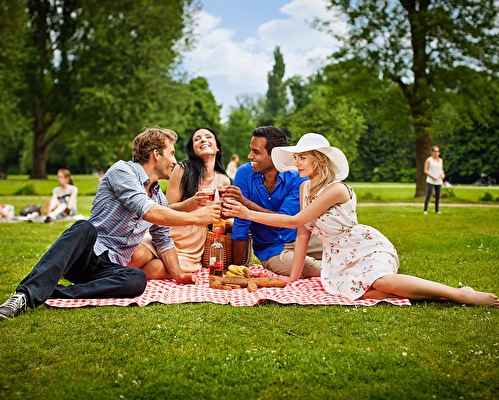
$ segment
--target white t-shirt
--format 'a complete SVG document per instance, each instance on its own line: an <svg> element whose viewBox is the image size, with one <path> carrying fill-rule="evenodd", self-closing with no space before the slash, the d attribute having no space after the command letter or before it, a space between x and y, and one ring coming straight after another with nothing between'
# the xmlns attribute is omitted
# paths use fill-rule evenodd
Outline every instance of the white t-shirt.
<svg viewBox="0 0 499 400"><path fill-rule="evenodd" d="M435 185L442 185L443 181L441 177L443 171L442 164L442 160L440 159L435 160L433 157L429 157L429 165L428 169L431 176L436 177L438 177L438 179L434 179L427 175L426 182Z"/></svg>

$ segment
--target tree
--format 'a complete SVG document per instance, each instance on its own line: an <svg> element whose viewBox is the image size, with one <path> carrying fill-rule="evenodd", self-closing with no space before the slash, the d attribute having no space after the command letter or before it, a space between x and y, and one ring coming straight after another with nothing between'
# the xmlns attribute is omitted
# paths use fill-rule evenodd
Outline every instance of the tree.
<svg viewBox="0 0 499 400"><path fill-rule="evenodd" d="M276 47L274 51L274 58L275 62L272 70L268 75L268 89L266 94L266 98L263 116L262 125L270 125L275 123L276 119L284 115L285 115L288 102L286 90L286 86L283 81L283 79L285 72L285 64L279 47Z"/></svg>
<svg viewBox="0 0 499 400"><path fill-rule="evenodd" d="M303 108L311 102L313 93L319 86L325 85L323 71L319 70L319 71L305 79L300 76L294 76L289 78L284 82L290 94L292 106L290 108L289 112L297 111Z"/></svg>
<svg viewBox="0 0 499 400"><path fill-rule="evenodd" d="M0 0L0 110L0 172L7 173L10 166L18 164L24 142L23 134L29 126L28 120L20 113L19 108L26 89L20 67L26 62L26 53L19 49L19 38L23 31L21 27L26 26L27 22L23 6L19 1ZM18 170L12 170L13 173L18 173Z"/></svg>
<svg viewBox="0 0 499 400"><path fill-rule="evenodd" d="M486 74L461 66L459 76L461 77L441 101L441 107L436 111L434 121L436 135L434 135L435 143L439 145L446 166L445 170L447 179L451 182L472 183L479 179L483 173L499 181L499 137L497 133L499 128L499 87L497 83L497 78L491 78Z"/></svg>
<svg viewBox="0 0 499 400"><path fill-rule="evenodd" d="M481 0L472 2L468 0L399 0L398 2L387 0L375 2L368 0L349 1L345 0L330 0L330 8L338 8L347 16L350 24L350 30L346 39L335 35L339 40L343 40L343 48L334 55L338 59L347 59L354 56L361 59L384 76L396 83L407 101L412 122L415 145L416 165L416 197L424 197L425 187L424 160L430 155L432 119L434 110L438 108L438 94L445 89L445 82L452 78L456 79L456 67L463 65L492 74L497 71L497 47L498 39L496 28L498 10L494 0ZM321 21L321 27L334 35L333 27L330 21Z"/></svg>
<svg viewBox="0 0 499 400"><path fill-rule="evenodd" d="M327 88L326 94L332 101L336 98L345 98L362 114L367 128L360 135L358 142L358 157L355 163L351 163L349 179L369 181L413 181L415 168L413 146L408 133L411 129L405 100L395 84L388 80L380 78L376 70L372 70L365 66L361 60L352 59L347 61L327 65L323 70L321 84Z"/></svg>
<svg viewBox="0 0 499 400"><path fill-rule="evenodd" d="M156 122L166 120L175 100L168 96L168 89L173 86L170 76L180 49L180 39L184 37L189 20L186 12L192 0L123 0L119 2L103 2L96 0L13 0L12 7L26 7L28 22L18 26L19 37L23 39L18 48L28 55L21 68L26 86L26 100L22 108L23 114L32 121L33 142L31 178L46 178L46 163L49 150L64 135L76 135L86 145L104 148L118 157L129 154L130 140L140 127L150 121ZM1 14L2 23L9 17L5 14Z"/></svg>
<svg viewBox="0 0 499 400"><path fill-rule="evenodd" d="M278 121L279 126L283 126L291 133L291 142L296 142L299 137L308 132L315 132L324 135L332 145L341 148L345 153L350 162L354 160L357 156L357 148L359 138L366 129L365 121L363 117L353 104L343 97L332 97L327 94L329 87L321 86L313 93L311 102L297 111Z"/></svg>
<svg viewBox="0 0 499 400"><path fill-rule="evenodd" d="M232 108L227 122L224 127L223 140L225 158L224 162L228 162L232 154L238 154L241 164L246 161L246 157L249 152L249 146L253 131L258 124L257 122L260 118L263 108L264 99L260 97L241 96L237 98L238 105Z"/></svg>
<svg viewBox="0 0 499 400"><path fill-rule="evenodd" d="M185 157L185 142L191 133L198 127L207 127L212 129L220 135L221 129L220 114L221 106L217 104L214 96L209 87L207 79L203 77L198 77L191 80L186 84L179 84L176 88L174 97L176 101L174 115L172 120L170 120L169 125L174 127L179 137L176 148L178 153L177 161Z"/></svg>

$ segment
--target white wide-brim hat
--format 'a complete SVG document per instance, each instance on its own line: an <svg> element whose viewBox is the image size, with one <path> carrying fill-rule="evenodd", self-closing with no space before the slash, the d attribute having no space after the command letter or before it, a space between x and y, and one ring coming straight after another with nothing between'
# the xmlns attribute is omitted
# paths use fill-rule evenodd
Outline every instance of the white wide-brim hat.
<svg viewBox="0 0 499 400"><path fill-rule="evenodd" d="M336 180L343 180L348 176L349 170L349 165L345 154L339 149L335 147L331 147L327 139L322 135L315 133L307 133L299 139L298 143L294 146L274 147L271 154L273 162L277 170L282 172L287 171L296 171L297 169L294 165L294 158L293 154L297 153L301 153L313 150L319 151L326 155L332 162Z"/></svg>

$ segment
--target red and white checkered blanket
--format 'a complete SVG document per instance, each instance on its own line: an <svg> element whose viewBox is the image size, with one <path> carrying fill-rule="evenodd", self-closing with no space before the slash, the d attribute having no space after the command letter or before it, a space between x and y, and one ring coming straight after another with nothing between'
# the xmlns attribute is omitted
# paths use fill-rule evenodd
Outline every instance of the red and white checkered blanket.
<svg viewBox="0 0 499 400"><path fill-rule="evenodd" d="M180 285L171 280L153 280L149 281L143 295L133 298L85 299L51 299L46 301L45 305L53 307L69 308L91 306L125 306L134 305L145 306L152 303L174 304L185 303L211 302L217 304L228 304L234 306L253 306L269 301L281 304L370 306L375 305L381 301L385 301L394 305L412 305L408 299L400 298L389 298L382 300L350 300L346 298L332 295L326 292L321 285L320 278L310 278L288 283L284 288L259 288L256 292L250 293L247 289L224 290L210 288L208 281L208 270L204 268L197 273L198 282L194 285ZM278 276L260 266L255 264L251 268L252 272L263 273L270 277Z"/></svg>

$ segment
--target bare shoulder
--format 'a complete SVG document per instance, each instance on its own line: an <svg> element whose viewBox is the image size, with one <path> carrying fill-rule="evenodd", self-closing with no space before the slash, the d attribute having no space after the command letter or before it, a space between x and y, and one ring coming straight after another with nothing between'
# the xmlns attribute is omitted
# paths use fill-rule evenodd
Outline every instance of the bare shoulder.
<svg viewBox="0 0 499 400"><path fill-rule="evenodd" d="M326 194L327 192L329 196L334 196L335 204L341 204L346 202L350 200L351 195L349 187L345 184L341 182L334 182L328 186L325 190Z"/></svg>
<svg viewBox="0 0 499 400"><path fill-rule="evenodd" d="M178 164L174 166L170 180L171 180L175 178L180 178L183 176L184 172L184 168L182 165Z"/></svg>

